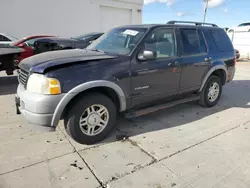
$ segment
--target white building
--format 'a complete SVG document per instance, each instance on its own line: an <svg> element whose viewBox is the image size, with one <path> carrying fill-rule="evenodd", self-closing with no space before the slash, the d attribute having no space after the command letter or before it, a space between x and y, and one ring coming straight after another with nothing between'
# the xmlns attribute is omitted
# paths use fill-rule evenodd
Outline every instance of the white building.
<svg viewBox="0 0 250 188"><path fill-rule="evenodd" d="M89 32L102 31L106 31L113 27L122 25L133 24L141 24L142 20L142 12L143 0L0 0L0 16L1 20L0 29L0 33L6 33L13 36L20 37L39 34L50 34L58 36L65 36L67 37L79 35Z"/></svg>

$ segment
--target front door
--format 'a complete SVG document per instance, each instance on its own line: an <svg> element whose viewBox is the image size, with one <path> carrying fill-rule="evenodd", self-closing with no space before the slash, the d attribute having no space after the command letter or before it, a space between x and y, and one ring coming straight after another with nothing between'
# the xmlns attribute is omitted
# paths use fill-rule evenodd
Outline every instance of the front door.
<svg viewBox="0 0 250 188"><path fill-rule="evenodd" d="M138 60L137 55L132 62L131 67L132 72L131 77L132 82L131 87L132 107L142 104L159 100L166 98L169 96L176 95L179 89L180 74L179 63L179 59L177 56L177 45L175 37L175 33L174 29L166 28L159 28L152 31L144 40L143 44L141 45L142 49L150 50L157 52L157 58L153 60L148 60L142 61Z"/></svg>

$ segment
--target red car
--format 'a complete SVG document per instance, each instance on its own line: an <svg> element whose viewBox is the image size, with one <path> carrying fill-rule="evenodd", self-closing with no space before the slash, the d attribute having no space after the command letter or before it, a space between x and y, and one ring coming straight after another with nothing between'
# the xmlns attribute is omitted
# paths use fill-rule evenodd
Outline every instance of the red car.
<svg viewBox="0 0 250 188"><path fill-rule="evenodd" d="M32 36L26 37L17 41L12 42L11 45L14 46L18 46L18 47L23 49L24 50L21 54L21 55L17 57L15 61L15 65L16 65L22 60L33 55L34 55L33 47L34 43L37 40L35 39L46 37L54 37L56 36L46 35L36 35Z"/></svg>

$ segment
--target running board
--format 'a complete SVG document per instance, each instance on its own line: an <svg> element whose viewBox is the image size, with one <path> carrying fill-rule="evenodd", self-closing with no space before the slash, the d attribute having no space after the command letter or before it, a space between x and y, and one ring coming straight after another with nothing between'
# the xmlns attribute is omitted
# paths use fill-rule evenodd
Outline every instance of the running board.
<svg viewBox="0 0 250 188"><path fill-rule="evenodd" d="M199 100L200 98L201 97L196 95L187 98L178 100L171 102L170 102L163 104L158 105L146 108L135 111L130 111L132 112L125 113L125 118L127 118L129 119L141 116L154 112L168 108L181 104L190 102Z"/></svg>

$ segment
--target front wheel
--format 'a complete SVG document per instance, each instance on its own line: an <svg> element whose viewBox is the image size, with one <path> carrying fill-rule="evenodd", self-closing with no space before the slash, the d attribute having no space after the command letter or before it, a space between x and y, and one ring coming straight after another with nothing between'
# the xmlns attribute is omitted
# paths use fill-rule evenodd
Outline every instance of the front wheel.
<svg viewBox="0 0 250 188"><path fill-rule="evenodd" d="M222 90L222 86L221 79L217 76L213 76L215 75L211 76L210 76L208 80L200 94L200 98L201 96L199 103L203 106L207 107L211 107L215 106L218 102L221 96Z"/></svg>
<svg viewBox="0 0 250 188"><path fill-rule="evenodd" d="M108 97L102 94L96 93L90 93L77 99L69 111L65 120L66 130L69 135L77 142L83 144L92 144L96 143L105 139L115 126L116 116L116 107L112 100Z"/></svg>

